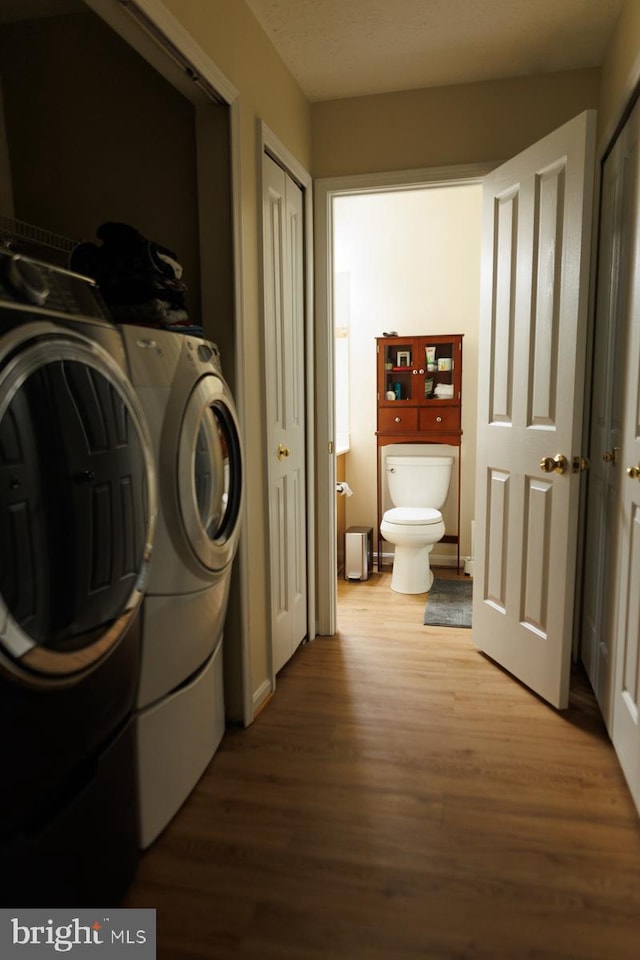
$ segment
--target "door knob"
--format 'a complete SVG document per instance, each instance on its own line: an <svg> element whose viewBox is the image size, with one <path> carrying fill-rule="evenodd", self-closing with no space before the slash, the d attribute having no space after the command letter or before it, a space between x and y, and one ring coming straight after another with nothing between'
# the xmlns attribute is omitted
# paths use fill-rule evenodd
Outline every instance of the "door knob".
<svg viewBox="0 0 640 960"><path fill-rule="evenodd" d="M602 456L603 461L615 465L617 461L618 448L614 447L609 451L605 452Z"/></svg>
<svg viewBox="0 0 640 960"><path fill-rule="evenodd" d="M290 454L290 450L284 444L279 444L278 448L277 455L278 460L283 460L287 458Z"/></svg>
<svg viewBox="0 0 640 960"><path fill-rule="evenodd" d="M640 479L640 464L627 468L627 475L632 479Z"/></svg>
<svg viewBox="0 0 640 960"><path fill-rule="evenodd" d="M540 469L546 473L556 472L563 475L567 468L567 458L562 454L558 454L554 457L543 457L539 462Z"/></svg>

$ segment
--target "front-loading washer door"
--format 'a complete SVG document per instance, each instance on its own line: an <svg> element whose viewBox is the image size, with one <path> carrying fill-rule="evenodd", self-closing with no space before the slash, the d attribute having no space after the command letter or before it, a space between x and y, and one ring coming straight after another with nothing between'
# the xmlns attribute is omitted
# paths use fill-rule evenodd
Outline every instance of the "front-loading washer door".
<svg viewBox="0 0 640 960"><path fill-rule="evenodd" d="M149 440L133 389L114 360L98 345L81 337L66 335L24 343L0 371L0 650L3 664L24 678L65 678L84 672L109 653L122 637L142 597L150 556L155 510L155 482Z"/></svg>
<svg viewBox="0 0 640 960"><path fill-rule="evenodd" d="M209 571L222 571L233 559L237 546L243 483L241 447L235 409L227 387L222 379L215 375L206 375L199 380L189 397L182 424L179 446L178 473L178 488L182 523L189 545L199 562Z"/></svg>

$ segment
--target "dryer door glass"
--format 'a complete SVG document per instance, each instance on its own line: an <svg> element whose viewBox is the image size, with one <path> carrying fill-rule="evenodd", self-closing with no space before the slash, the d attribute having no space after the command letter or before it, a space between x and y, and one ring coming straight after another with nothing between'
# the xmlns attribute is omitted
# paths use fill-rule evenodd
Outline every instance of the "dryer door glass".
<svg viewBox="0 0 640 960"><path fill-rule="evenodd" d="M64 655L93 646L137 600L138 584L147 559L150 530L149 474L146 442L128 392L114 377L114 371L85 349L73 344L43 352L44 343L25 350L12 377L1 374L0 393L0 595L13 630L4 629L0 641L17 657L35 645Z"/></svg>
<svg viewBox="0 0 640 960"><path fill-rule="evenodd" d="M221 570L232 560L237 544L237 534L242 492L242 458L237 425L232 403L225 384L218 377L208 376L199 381L190 398L183 422L180 446L178 483L182 518L188 542L199 561L210 570Z"/></svg>
<svg viewBox="0 0 640 960"><path fill-rule="evenodd" d="M233 527L237 516L240 480L235 428L226 408L221 402L214 402L204 412L198 433L194 463L194 479L200 522L210 540L224 538Z"/></svg>

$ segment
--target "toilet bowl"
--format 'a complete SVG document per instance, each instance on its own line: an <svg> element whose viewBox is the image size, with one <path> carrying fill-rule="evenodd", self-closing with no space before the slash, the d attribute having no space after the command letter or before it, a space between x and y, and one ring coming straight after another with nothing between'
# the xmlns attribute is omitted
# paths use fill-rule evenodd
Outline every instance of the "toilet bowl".
<svg viewBox="0 0 640 960"><path fill-rule="evenodd" d="M430 554L435 543L439 542L445 534L445 524L438 508L443 505L448 493L453 457L404 456L398 457L388 456L386 460L386 470L390 496L395 506L384 513L380 528L381 535L395 547L391 589L398 593L412 594L428 592L433 582L433 574L430 568Z"/></svg>

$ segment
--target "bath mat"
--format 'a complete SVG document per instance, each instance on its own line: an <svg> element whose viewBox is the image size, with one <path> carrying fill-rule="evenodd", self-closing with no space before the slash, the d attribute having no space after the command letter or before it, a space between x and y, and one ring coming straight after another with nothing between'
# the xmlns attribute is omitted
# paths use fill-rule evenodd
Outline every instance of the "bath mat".
<svg viewBox="0 0 640 960"><path fill-rule="evenodd" d="M471 628L472 624L472 599L473 581L469 577L463 580L435 578L427 598L424 619L425 625Z"/></svg>

